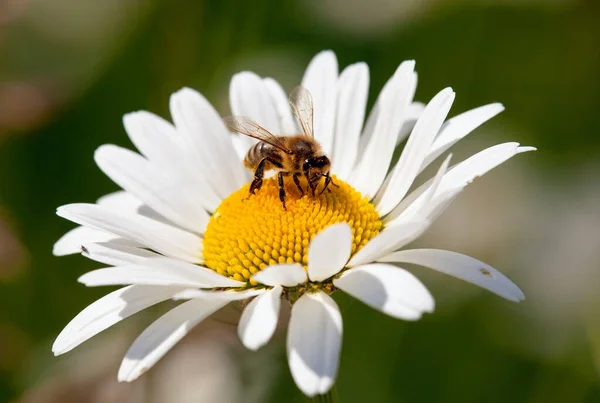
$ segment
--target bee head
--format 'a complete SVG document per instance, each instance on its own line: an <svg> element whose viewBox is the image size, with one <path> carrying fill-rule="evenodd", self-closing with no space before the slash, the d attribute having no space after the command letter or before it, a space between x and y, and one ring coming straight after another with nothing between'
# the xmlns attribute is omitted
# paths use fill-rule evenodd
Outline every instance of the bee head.
<svg viewBox="0 0 600 403"><path fill-rule="evenodd" d="M304 161L303 166L303 171L305 176L311 184L317 181L323 176L329 172L330 168L330 159L326 156L321 156L319 157L314 157L308 158Z"/></svg>

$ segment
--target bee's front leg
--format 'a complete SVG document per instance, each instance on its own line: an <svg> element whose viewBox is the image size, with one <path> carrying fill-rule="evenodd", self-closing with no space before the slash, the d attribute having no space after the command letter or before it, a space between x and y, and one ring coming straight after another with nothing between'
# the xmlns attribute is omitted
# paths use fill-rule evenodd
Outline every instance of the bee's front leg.
<svg viewBox="0 0 600 403"><path fill-rule="evenodd" d="M301 193L300 197L302 197L304 195L304 191L301 186L299 179L299 173L294 173L293 176L293 180L295 184L300 191Z"/></svg>
<svg viewBox="0 0 600 403"><path fill-rule="evenodd" d="M328 187L330 184L336 187L340 187L338 185L334 183L329 173L322 175L326 178L325 181L323 190L318 194L322 194L326 189L328 192L332 192L331 191Z"/></svg>
<svg viewBox="0 0 600 403"><path fill-rule="evenodd" d="M281 202L282 202L284 210L287 210L285 202L286 196L284 185L284 181L283 177L288 173L280 172L278 174L279 195L279 197Z"/></svg>

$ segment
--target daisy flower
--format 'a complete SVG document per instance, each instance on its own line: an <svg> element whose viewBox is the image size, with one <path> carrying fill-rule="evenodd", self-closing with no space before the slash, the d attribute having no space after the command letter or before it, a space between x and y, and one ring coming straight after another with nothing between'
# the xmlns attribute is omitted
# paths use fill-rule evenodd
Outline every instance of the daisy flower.
<svg viewBox="0 0 600 403"><path fill-rule="evenodd" d="M170 98L171 123L146 111L125 115L124 127L140 154L114 145L102 145L94 155L99 168L124 190L101 198L94 204L70 204L58 208L58 215L80 225L63 236L54 246L55 255L78 253L108 266L82 275L79 281L88 286L124 286L89 305L68 324L53 344L54 354L63 354L123 319L160 302L172 299L184 301L155 321L135 341L126 354L118 374L119 381L132 381L150 368L197 324L232 301L246 301L238 326L239 340L254 351L269 341L276 330L281 303L292 304L286 343L289 366L296 384L308 397L328 392L336 379L342 339L342 317L331 294L338 289L395 318L413 321L434 310L434 298L415 276L396 265L404 263L422 265L472 283L514 302L525 298L518 287L491 266L459 253L434 249L403 249L423 233L471 181L518 154L534 149L511 142L490 147L451 167L447 156L432 179L413 187L416 176L463 137L504 109L500 104L485 105L446 120L455 95L450 87L439 92L426 106L413 101L417 80L413 61L403 62L385 85L364 125L369 81L368 66L363 63L352 64L339 73L335 55L328 50L313 57L301 82L314 98L314 136L331 160L334 184L327 192L302 195L293 183L285 183L287 210L282 207L275 178L266 178L261 189L249 197L250 174L241 162L254 139L229 132L218 113L202 95L186 87ZM234 76L229 87L232 114L248 116L274 134L297 134L301 130L289 106L284 90L275 80L244 71ZM392 166L394 148L407 138L400 160Z"/></svg>

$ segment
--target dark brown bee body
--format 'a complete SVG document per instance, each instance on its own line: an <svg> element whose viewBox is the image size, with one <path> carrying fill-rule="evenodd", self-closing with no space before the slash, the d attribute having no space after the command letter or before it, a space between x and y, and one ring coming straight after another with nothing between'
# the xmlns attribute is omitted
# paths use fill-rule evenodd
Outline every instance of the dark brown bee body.
<svg viewBox="0 0 600 403"><path fill-rule="evenodd" d="M223 119L230 129L259 140L260 141L250 148L244 159L244 165L254 173L254 179L250 186L250 195L254 193L261 188L265 171L276 170L278 174L279 196L285 210L285 203L284 176L291 176L303 196L304 192L299 180L299 176L304 176L313 195L321 178L325 177L325 184L322 191L326 190L332 182L329 172L330 168L330 161L314 138L313 125L313 107L311 95L305 88L297 87L290 95L290 102L302 128L303 134L288 136L274 135L250 118L240 116Z"/></svg>
<svg viewBox="0 0 600 403"><path fill-rule="evenodd" d="M254 171L263 159L267 159L264 168L265 172L272 170L281 170L293 174L298 173L303 174L303 165L308 159L320 157L324 156L320 146L315 140L303 135L296 135L294 136L276 136L278 140L288 148L293 153L288 153L270 144L260 141L250 148L244 159L244 165L249 169Z"/></svg>

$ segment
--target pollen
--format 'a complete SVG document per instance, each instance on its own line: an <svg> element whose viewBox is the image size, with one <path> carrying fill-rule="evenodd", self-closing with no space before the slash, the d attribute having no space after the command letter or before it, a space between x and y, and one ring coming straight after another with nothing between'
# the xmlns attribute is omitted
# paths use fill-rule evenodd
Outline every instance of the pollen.
<svg viewBox="0 0 600 403"><path fill-rule="evenodd" d="M349 185L333 176L333 184L320 194L324 183L320 184L315 195L304 192L303 196L289 177L285 180L286 210L279 199L279 188L275 178L265 179L261 188L253 195L249 195L249 184L245 185L222 201L221 205L216 209L210 220L204 235L203 253L206 266L225 276L241 281L249 281L255 285L252 275L270 265L284 263L300 263L306 268L308 261L308 245L315 235L325 228L335 223L344 222L348 223L352 229L353 238L352 253L356 252L381 231L383 224L374 206L364 196ZM306 182L301 182L301 186L306 190Z"/></svg>

